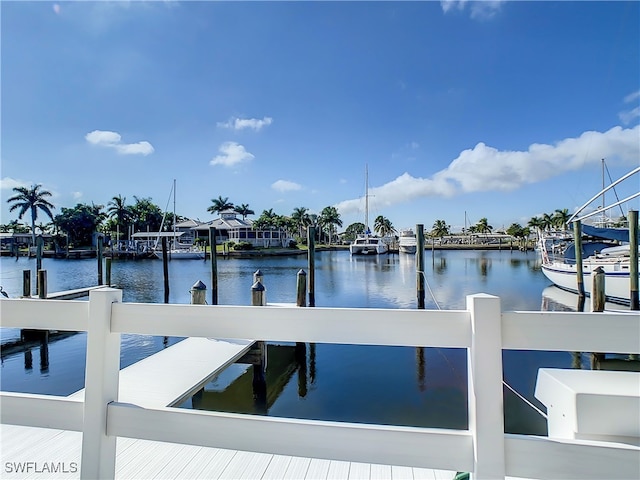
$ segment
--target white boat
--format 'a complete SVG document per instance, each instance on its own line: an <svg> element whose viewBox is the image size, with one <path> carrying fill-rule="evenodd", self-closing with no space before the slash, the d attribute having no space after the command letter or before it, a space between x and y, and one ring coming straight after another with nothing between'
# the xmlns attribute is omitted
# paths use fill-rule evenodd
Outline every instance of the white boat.
<svg viewBox="0 0 640 480"><path fill-rule="evenodd" d="M583 224L581 233L590 239L582 244L582 269L584 292L587 296L591 296L592 284L591 274L595 270L600 267L605 275L605 296L608 301L626 304L630 303L630 241L628 228L599 228L591 225ZM554 246L558 244L548 237L541 235L538 246L542 257L541 269L545 276L555 285L560 288L571 292L578 293L578 271L576 263L575 246L570 242L559 257ZM604 214L607 209L636 197L640 196L640 192L633 195L608 207L604 207L590 214L577 218L581 211L598 197L617 184L640 171L638 167L600 192L584 205L570 218L569 222L585 219L599 213ZM562 239L566 244L567 238Z"/></svg>
<svg viewBox="0 0 640 480"><path fill-rule="evenodd" d="M400 253L405 253L412 254L416 253L417 249L417 240L415 232L411 229L403 229L400 233L398 247Z"/></svg>
<svg viewBox="0 0 640 480"><path fill-rule="evenodd" d="M380 237L372 235L368 224L368 169L365 169L365 232L362 234L358 234L355 240L349 245L350 255L375 255L387 253L389 249L388 243L387 243Z"/></svg>

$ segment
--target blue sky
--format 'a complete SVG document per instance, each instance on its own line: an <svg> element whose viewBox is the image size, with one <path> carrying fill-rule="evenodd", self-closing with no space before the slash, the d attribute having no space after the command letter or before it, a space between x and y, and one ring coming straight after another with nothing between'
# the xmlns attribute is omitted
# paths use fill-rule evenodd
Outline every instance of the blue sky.
<svg viewBox="0 0 640 480"><path fill-rule="evenodd" d="M298 206L317 214L324 206L337 205L345 226L364 219L365 167L369 170L370 220L384 214L397 229L421 223L429 230L436 219L443 219L456 230L483 217L495 228L526 222L533 216L567 207L571 212L600 190L602 157L615 179L640 163L640 2L141 2L2 2L1 7L1 170L2 224L14 219L6 201L15 186L39 183L54 194L56 212L80 202L106 205L113 196L150 198L164 210L175 178L177 182L177 214L206 221L211 199L222 196L237 204L247 203L258 215L266 208L287 216ZM639 189L634 180L621 197Z"/></svg>

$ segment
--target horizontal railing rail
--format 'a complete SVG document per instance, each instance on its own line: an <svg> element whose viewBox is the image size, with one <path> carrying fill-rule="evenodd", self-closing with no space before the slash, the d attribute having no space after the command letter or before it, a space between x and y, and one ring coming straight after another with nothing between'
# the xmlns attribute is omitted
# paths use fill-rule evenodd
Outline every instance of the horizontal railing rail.
<svg viewBox="0 0 640 480"><path fill-rule="evenodd" d="M502 349L565 351L585 351L640 354L640 316L620 313L528 312L500 312L500 298L480 294L467 297L467 310L447 311L338 308L255 307L121 303L122 291L107 288L90 292L90 302L4 299L0 302L1 326L83 331L88 331L85 401L63 397L2 392L0 420L4 423L83 431L81 477L113 478L115 471L115 438L124 437L287 455L473 472L473 478L503 478L507 475L534 478L631 478L640 468L640 448L621 444L503 434ZM329 422L151 407L118 403L120 335L124 333L189 337L208 337L347 344L466 348L468 352L469 430L455 430Z"/></svg>

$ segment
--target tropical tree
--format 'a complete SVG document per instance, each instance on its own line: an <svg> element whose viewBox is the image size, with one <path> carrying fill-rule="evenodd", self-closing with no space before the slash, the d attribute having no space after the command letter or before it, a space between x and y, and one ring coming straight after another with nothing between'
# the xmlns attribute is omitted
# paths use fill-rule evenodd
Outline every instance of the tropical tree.
<svg viewBox="0 0 640 480"><path fill-rule="evenodd" d="M558 228L562 228L563 230L567 230L567 225L568 221L571 216L569 213L568 209L556 209L552 217L552 221L554 226Z"/></svg>
<svg viewBox="0 0 640 480"><path fill-rule="evenodd" d="M311 219L309 216L307 207L298 207L294 208L293 212L290 217L294 225L298 232L298 236L302 238L307 235L303 235L307 227L311 225Z"/></svg>
<svg viewBox="0 0 640 480"><path fill-rule="evenodd" d="M124 238L127 239L128 237L127 227L132 219L133 214L132 213L131 208L126 205L126 198L119 194L113 197L108 203L107 213L108 217L112 220L117 230L124 232Z"/></svg>
<svg viewBox="0 0 640 480"><path fill-rule="evenodd" d="M0 225L0 231L4 233L27 233L30 231L28 226L21 223L17 220L13 220L7 224Z"/></svg>
<svg viewBox="0 0 640 480"><path fill-rule="evenodd" d="M440 238L450 234L450 225L447 225L444 220L438 219L433 223L432 229L430 233L431 237L435 237ZM469 230L471 233L471 228Z"/></svg>
<svg viewBox="0 0 640 480"><path fill-rule="evenodd" d="M262 214L253 222L253 228L259 230L264 230L275 229L278 225L279 217L272 209L267 210L263 210Z"/></svg>
<svg viewBox="0 0 640 480"><path fill-rule="evenodd" d="M481 218L477 224L476 225L476 232L482 234L491 233L493 229L493 227L492 226L488 224L488 222L487 218Z"/></svg>
<svg viewBox="0 0 640 480"><path fill-rule="evenodd" d="M241 215L243 220L246 220L247 215L254 215L255 213L254 211L250 209L248 204L242 204L239 206L235 206L234 209L235 212Z"/></svg>
<svg viewBox="0 0 640 480"><path fill-rule="evenodd" d="M214 214L217 213L219 214L225 210L234 209L234 204L230 202L228 197L219 196L217 199L211 199L212 205L207 208L207 212Z"/></svg>
<svg viewBox="0 0 640 480"><path fill-rule="evenodd" d="M550 215L546 213L545 212L542 216L541 222L541 226L544 231L548 230L552 227L554 223L552 215Z"/></svg>
<svg viewBox="0 0 640 480"><path fill-rule="evenodd" d="M531 232L528 227L523 227L517 223L513 223L507 228L506 233L509 235L517 239L519 239L521 246L524 246L525 240L529 236Z"/></svg>
<svg viewBox="0 0 640 480"><path fill-rule="evenodd" d="M151 198L139 198L134 195L135 204L130 207L131 215L132 215L131 219L133 223L135 231L152 231L156 232L160 230L162 224L163 216L162 209L152 202Z"/></svg>
<svg viewBox="0 0 640 480"><path fill-rule="evenodd" d="M351 242L357 237L357 235L365 233L365 227L364 223L360 222L355 223L351 224L346 228L344 235L344 240Z"/></svg>
<svg viewBox="0 0 640 480"><path fill-rule="evenodd" d="M374 221L374 231L382 237L388 236L394 234L396 231L389 219L379 214Z"/></svg>
<svg viewBox="0 0 640 480"><path fill-rule="evenodd" d="M340 227L344 224L340 218L340 214L335 207L331 206L323 208L318 219L318 223L322 226L321 227L327 231L329 238L329 245L331 245L332 237L336 232L336 226Z"/></svg>
<svg viewBox="0 0 640 480"><path fill-rule="evenodd" d="M92 245L93 234L96 232L102 220L100 210L103 206L97 205L79 204L72 208L62 208L61 213L55 216L54 222L57 227L68 235L71 242L78 246L87 246Z"/></svg>
<svg viewBox="0 0 640 480"><path fill-rule="evenodd" d="M31 231L33 244L35 244L35 223L38 217L38 210L42 211L53 220L53 215L51 210L56 208L46 199L52 196L51 192L45 190L41 190L42 184L36 184L29 188L25 187L14 187L13 190L16 194L7 200L8 203L13 203L10 208L10 211L18 210L18 219L21 219L28 210L31 214Z"/></svg>

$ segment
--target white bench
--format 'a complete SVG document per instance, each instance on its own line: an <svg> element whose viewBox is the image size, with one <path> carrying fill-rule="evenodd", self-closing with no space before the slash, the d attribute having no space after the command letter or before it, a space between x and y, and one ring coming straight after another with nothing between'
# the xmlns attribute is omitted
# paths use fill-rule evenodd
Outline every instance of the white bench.
<svg viewBox="0 0 640 480"><path fill-rule="evenodd" d="M555 369L543 368L538 371L535 395L547 408L549 437L615 442L640 445L640 372Z"/></svg>

